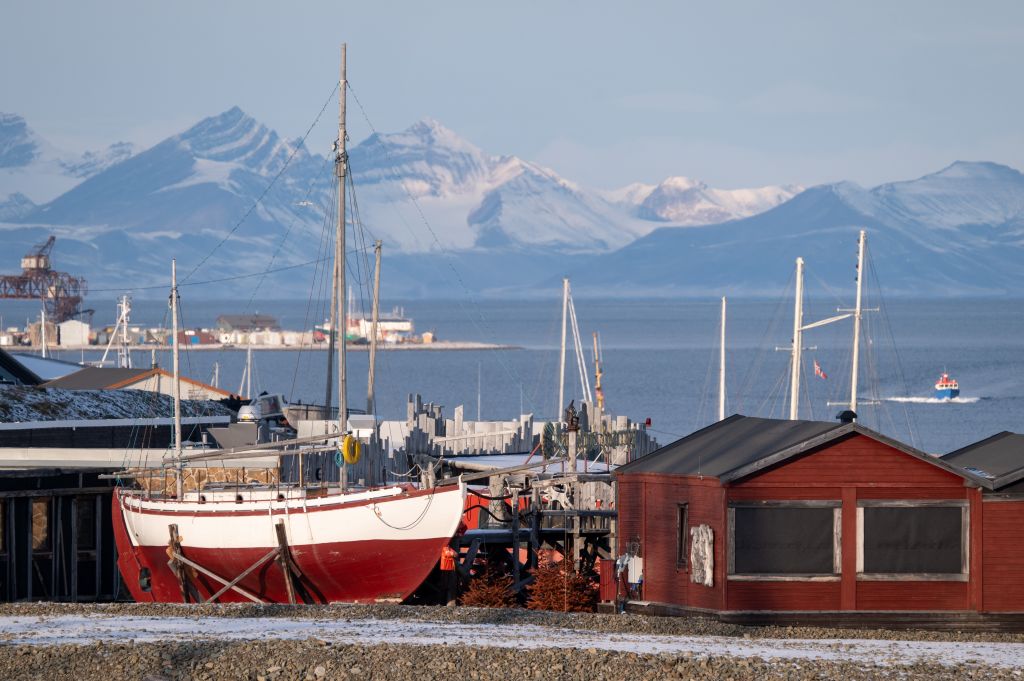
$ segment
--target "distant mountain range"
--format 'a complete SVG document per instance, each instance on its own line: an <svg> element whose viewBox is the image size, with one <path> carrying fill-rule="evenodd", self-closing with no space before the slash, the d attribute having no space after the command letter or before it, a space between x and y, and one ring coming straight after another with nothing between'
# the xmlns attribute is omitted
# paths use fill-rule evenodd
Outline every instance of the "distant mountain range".
<svg viewBox="0 0 1024 681"><path fill-rule="evenodd" d="M569 275L578 292L608 295L774 294L785 287L797 254L808 261L809 287L850 288L856 230L868 228L872 261L883 286L894 295L1015 295L1024 283L1024 176L1014 169L990 163L957 163L924 178L865 189L851 183L722 190L682 176L607 192L582 187L537 164L516 157L489 155L435 121L424 120L397 134L375 134L349 150L357 200L351 214L385 245L384 291L388 297L462 294L519 296L556 294L562 276ZM93 289L126 289L165 283L172 255L185 274L212 252L193 280L222 279L305 263L319 256L334 204L333 162L283 137L235 107L139 153L124 143L79 156L61 152L35 134L21 116L0 113L0 227L6 247L0 255L0 272L16 271L21 254L53 233L59 236L54 261L60 269L87 277ZM309 295L312 267L271 274L258 295L277 298ZM215 299L251 289L252 278L199 289L193 295Z"/></svg>

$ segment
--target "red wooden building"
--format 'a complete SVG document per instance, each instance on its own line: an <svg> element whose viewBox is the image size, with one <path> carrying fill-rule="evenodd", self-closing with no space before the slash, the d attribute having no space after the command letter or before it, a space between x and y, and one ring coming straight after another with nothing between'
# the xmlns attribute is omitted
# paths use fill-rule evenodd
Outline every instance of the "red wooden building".
<svg viewBox="0 0 1024 681"><path fill-rule="evenodd" d="M617 469L619 553L631 556L632 599L665 612L708 611L723 614L757 613L960 612L962 613L1024 612L1024 437L1005 433L939 459L856 424L762 419L735 415Z"/></svg>

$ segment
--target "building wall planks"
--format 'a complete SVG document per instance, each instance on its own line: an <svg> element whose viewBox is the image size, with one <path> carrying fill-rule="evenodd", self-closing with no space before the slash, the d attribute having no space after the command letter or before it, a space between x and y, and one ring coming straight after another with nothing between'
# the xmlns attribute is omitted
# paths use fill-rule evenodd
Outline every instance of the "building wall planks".
<svg viewBox="0 0 1024 681"><path fill-rule="evenodd" d="M1024 500L1016 501L986 501L982 503L983 531L982 607L986 611L995 612L1024 611Z"/></svg>

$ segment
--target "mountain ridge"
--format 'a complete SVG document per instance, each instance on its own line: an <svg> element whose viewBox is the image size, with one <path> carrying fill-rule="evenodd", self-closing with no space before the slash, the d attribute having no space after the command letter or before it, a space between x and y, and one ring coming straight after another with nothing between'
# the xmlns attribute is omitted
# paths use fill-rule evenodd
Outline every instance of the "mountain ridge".
<svg viewBox="0 0 1024 681"><path fill-rule="evenodd" d="M582 186L543 166L513 155L490 155L434 119L424 119L397 133L374 133L348 151L358 201L349 214L385 245L388 295L486 294L545 295L569 272L579 293L702 295L732 291L767 293L786 281L795 254L828 264L823 281L841 282L849 264L838 255L858 228L866 227L885 267L896 271L894 290L1008 295L1024 283L1024 175L1015 169L990 162L958 162L919 178L866 188L846 181L807 188L795 185L725 190L681 175L604 192ZM131 288L163 281L169 255L196 262L213 252L199 278L229 278L310 262L330 231L334 187L333 160L281 135L234 106L142 151L112 146L107 156L93 155L81 179L62 174L73 187L38 205L28 193L0 195L0 228L11 248L0 272L15 268L21 252L57 233L60 267L88 277L92 286ZM7 126L18 133L0 137L0 150L27 168L45 153L26 160L24 119L7 117ZM267 277L267 290L281 296L306 294L310 283L292 273ZM449 273L457 264L466 274L447 282L437 272Z"/></svg>

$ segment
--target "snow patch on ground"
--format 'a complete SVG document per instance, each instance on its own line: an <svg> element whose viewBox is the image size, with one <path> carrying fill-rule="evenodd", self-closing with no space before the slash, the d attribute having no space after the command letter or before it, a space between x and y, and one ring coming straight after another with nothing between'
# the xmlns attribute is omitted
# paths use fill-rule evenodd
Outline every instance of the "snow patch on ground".
<svg viewBox="0 0 1024 681"><path fill-rule="evenodd" d="M950 666L960 664L983 664L1006 668L1017 668L1024 657L1024 643L973 642L969 645L953 642L847 639L825 640L682 636L647 634L608 634L591 631L516 624L473 624L412 620L336 620L279 618L87 616L82 615L45 617L0 617L0 640L9 644L53 645L103 642L124 643L130 640L138 643L197 640L269 640L317 638L337 643L364 645L378 643L514 648L593 648L598 650L650 654L750 657L781 661L827 660L884 665L930 663Z"/></svg>

